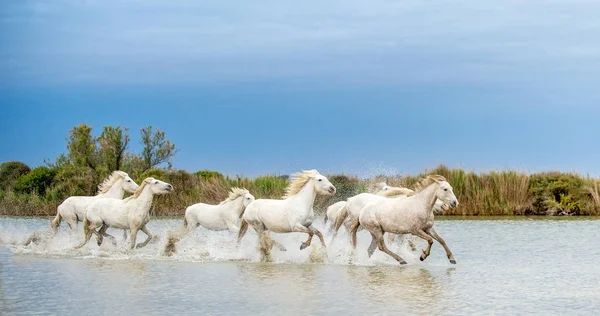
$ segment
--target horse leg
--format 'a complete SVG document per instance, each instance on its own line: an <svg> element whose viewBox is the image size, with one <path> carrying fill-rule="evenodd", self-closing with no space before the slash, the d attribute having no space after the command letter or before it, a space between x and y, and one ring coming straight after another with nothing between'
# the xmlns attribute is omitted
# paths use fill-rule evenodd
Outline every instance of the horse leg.
<svg viewBox="0 0 600 316"><path fill-rule="evenodd" d="M245 219L242 219L241 224L239 229L237 238L236 247L239 247L242 238L243 238L247 231L249 224ZM260 239L260 234L259 237Z"/></svg>
<svg viewBox="0 0 600 316"><path fill-rule="evenodd" d="M380 250L385 253L389 255L399 262L401 264L406 264L406 261L403 259L398 255L389 250L386 246L383 238L384 232L380 225L375 226L377 227L364 227L369 230L373 236L377 241Z"/></svg>
<svg viewBox="0 0 600 316"><path fill-rule="evenodd" d="M311 245L312 239L314 234L311 230L311 232L308 232L308 237L307 241L301 244L300 249L301 250L305 249L306 248Z"/></svg>
<svg viewBox="0 0 600 316"><path fill-rule="evenodd" d="M127 231L125 228L123 231L123 240L126 241L127 237ZM116 241L115 239L115 243L116 245Z"/></svg>
<svg viewBox="0 0 600 316"><path fill-rule="evenodd" d="M97 238L97 245L100 247L103 241L103 235L108 228L109 227L105 224L103 224L99 231L96 233L95 234Z"/></svg>
<svg viewBox="0 0 600 316"><path fill-rule="evenodd" d="M76 218L75 219L69 218L70 219L66 219L66 220L68 224L70 229L70 233L74 233L75 232L77 228L77 224L78 222Z"/></svg>
<svg viewBox="0 0 600 316"><path fill-rule="evenodd" d="M317 235L324 249L326 246L322 233L318 230L311 224L312 225L308 226L309 230L311 230L314 235Z"/></svg>
<svg viewBox="0 0 600 316"><path fill-rule="evenodd" d="M139 231L140 227L134 225L130 225L130 245L130 249L134 249L134 248L136 244L137 232Z"/></svg>
<svg viewBox="0 0 600 316"><path fill-rule="evenodd" d="M358 229L360 226L360 224L358 220L354 222L350 232L351 238L351 242L354 249L356 249L357 241L357 235Z"/></svg>
<svg viewBox="0 0 600 316"><path fill-rule="evenodd" d="M271 240L273 241L273 245L277 247L280 251L287 251L287 249L279 242L275 240Z"/></svg>
<svg viewBox="0 0 600 316"><path fill-rule="evenodd" d="M371 234L372 236L372 240L370 245L368 249L368 253L369 259L373 254L378 245L378 242L376 237L374 236L376 235Z"/></svg>
<svg viewBox="0 0 600 316"><path fill-rule="evenodd" d="M416 246L413 241L412 239L412 235L405 235L405 238L409 244L410 248L411 246L411 251L416 251Z"/></svg>
<svg viewBox="0 0 600 316"><path fill-rule="evenodd" d="M431 228L427 230L428 235L429 234L443 246L445 250L450 263L455 264L456 264L456 261L452 253L446 243L442 238L442 237L437 234L437 233L432 226Z"/></svg>
<svg viewBox="0 0 600 316"><path fill-rule="evenodd" d="M420 256L420 260L423 261L430 255L430 251L433 243L433 238L424 231L420 229L413 232L411 233L414 235L421 238L426 240L428 242L428 246L426 250L424 250L422 255Z"/></svg>
<svg viewBox="0 0 600 316"><path fill-rule="evenodd" d="M92 234L95 233L95 230L97 227L98 226L94 227L95 226L91 223L88 223L84 222L84 233L85 237L83 242L75 247L74 248L74 249L78 249L82 247L88 243L91 238Z"/></svg>
<svg viewBox="0 0 600 316"><path fill-rule="evenodd" d="M307 233L309 236L307 241L301 244L300 249L301 250L305 249L306 248L311 245L312 238L314 234L309 228L300 224L297 225L292 228L292 232L300 232Z"/></svg>
<svg viewBox="0 0 600 316"><path fill-rule="evenodd" d="M111 240L111 243L115 246L117 245L116 238L113 236L105 232L109 228L108 225L104 225L100 230L99 232L102 236L107 237Z"/></svg>
<svg viewBox="0 0 600 316"><path fill-rule="evenodd" d="M149 243L153 236L150 231L149 231L145 225L144 224L141 228L142 232L144 232L147 236L146 240L143 242L137 245L136 248L140 248L144 247Z"/></svg>
<svg viewBox="0 0 600 316"><path fill-rule="evenodd" d="M395 241L396 235L397 234L391 234L391 233L386 236L388 236L387 239L387 243L391 244Z"/></svg>

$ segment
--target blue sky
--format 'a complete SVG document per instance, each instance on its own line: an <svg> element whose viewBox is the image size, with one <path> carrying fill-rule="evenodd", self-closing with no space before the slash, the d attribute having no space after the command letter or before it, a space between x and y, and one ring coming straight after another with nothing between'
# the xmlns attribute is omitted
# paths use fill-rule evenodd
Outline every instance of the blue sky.
<svg viewBox="0 0 600 316"><path fill-rule="evenodd" d="M139 151L139 129L149 124L164 130L180 150L173 165L186 170L213 169L234 175L285 174L308 168L367 176L380 173L416 173L441 163L479 171L500 169L576 171L598 176L600 117L600 1L302 1L205 1L31 1L1 1L0 7L0 161L20 160L35 167L65 151L68 129L82 122L93 126L97 134L103 125L129 126L132 137L132 150Z"/></svg>

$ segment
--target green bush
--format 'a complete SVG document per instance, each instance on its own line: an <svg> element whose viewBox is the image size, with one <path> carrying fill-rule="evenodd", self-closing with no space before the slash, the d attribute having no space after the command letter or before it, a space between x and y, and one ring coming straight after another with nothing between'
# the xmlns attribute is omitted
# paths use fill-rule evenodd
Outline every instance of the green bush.
<svg viewBox="0 0 600 316"><path fill-rule="evenodd" d="M167 171L163 169L151 169L141 174L137 182L139 184L145 179L149 177L150 177L164 181Z"/></svg>
<svg viewBox="0 0 600 316"><path fill-rule="evenodd" d="M573 213L577 214L586 213L585 203L580 202L589 199L589 194L584 188L585 183L583 178L575 174L555 172L546 172L548 173L533 174L530 178L529 194L533 200L532 205L534 214L544 214L548 211L556 210L568 214Z"/></svg>
<svg viewBox="0 0 600 316"><path fill-rule="evenodd" d="M0 165L0 189L7 189L12 188L18 178L30 172L32 170L27 165L21 162L17 161L8 161L10 162L5 162Z"/></svg>
<svg viewBox="0 0 600 316"><path fill-rule="evenodd" d="M30 173L23 175L16 180L15 187L16 192L35 193L39 195L45 195L46 189L50 187L57 173L55 170L48 168L44 166L39 166L41 167L34 168Z"/></svg>
<svg viewBox="0 0 600 316"><path fill-rule="evenodd" d="M208 170L200 170L196 172L193 174L199 177L199 178L203 180L212 179L224 179L224 176L220 173L216 171Z"/></svg>

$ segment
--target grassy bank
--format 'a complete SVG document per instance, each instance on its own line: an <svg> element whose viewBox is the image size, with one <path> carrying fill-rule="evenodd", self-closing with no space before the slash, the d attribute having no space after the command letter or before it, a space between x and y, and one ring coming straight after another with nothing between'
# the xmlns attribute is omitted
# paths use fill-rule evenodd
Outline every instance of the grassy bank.
<svg viewBox="0 0 600 316"><path fill-rule="evenodd" d="M319 197L315 204L315 211L320 214L331 204L368 190L375 182L386 181L392 185L412 188L417 179L428 174L439 174L444 176L454 188L455 193L460 202L459 207L449 211L446 215L477 216L512 215L600 215L600 193L599 180L570 173L553 172L530 174L513 171L494 171L486 173L477 173L441 166L433 170L426 171L419 175L409 176L376 177L369 179L362 179L349 175L328 175L329 179L338 189L338 193L331 197ZM192 174L182 170L170 171L159 169L152 169L134 178L138 182L149 175L172 184L177 189L172 194L156 197L152 212L153 216L182 216L186 206L199 202L216 203L226 198L229 188L236 186L246 188L258 198L280 198L283 194L288 182L287 176L268 175L255 178L238 177L234 178L224 176L215 171L200 171ZM49 180L43 191L37 190L17 190L10 188L0 190L0 215L25 216L51 216L55 214L57 205L70 194L69 190L64 188L64 181L56 180ZM94 187L86 178L80 178L78 187Z"/></svg>

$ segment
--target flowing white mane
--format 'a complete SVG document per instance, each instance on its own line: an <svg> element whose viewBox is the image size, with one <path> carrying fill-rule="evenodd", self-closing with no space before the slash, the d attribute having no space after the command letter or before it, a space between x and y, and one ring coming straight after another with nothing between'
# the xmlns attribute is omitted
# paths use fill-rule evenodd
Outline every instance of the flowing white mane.
<svg viewBox="0 0 600 316"><path fill-rule="evenodd" d="M98 194L105 193L107 193L110 189L114 183L121 179L128 177L128 174L122 171L113 171L110 176L103 181L98 187Z"/></svg>
<svg viewBox="0 0 600 316"><path fill-rule="evenodd" d="M250 192L246 189L243 189L235 187L232 187L230 192L228 198L218 204L224 204L235 200L239 197L249 193Z"/></svg>
<svg viewBox="0 0 600 316"><path fill-rule="evenodd" d="M155 179L151 177L147 177L149 178L144 179L138 188L133 195L125 199L124 201L129 201L129 200L138 198L143 191L146 185L150 183L155 180Z"/></svg>
<svg viewBox="0 0 600 316"><path fill-rule="evenodd" d="M310 170L304 170L301 172L292 174L291 181L286 190L286 193L283 198L288 198L298 193L304 186L309 181L313 178L319 175L318 171L314 169Z"/></svg>
<svg viewBox="0 0 600 316"><path fill-rule="evenodd" d="M415 192L419 192L426 188L432 184L437 182L446 181L447 181L443 176L439 175L429 175L425 178L423 178L417 181L414 186L415 190Z"/></svg>
<svg viewBox="0 0 600 316"><path fill-rule="evenodd" d="M377 195L386 197L390 197L403 195L410 196L414 194L414 191L410 189L407 188L391 187L390 188L384 191L380 191Z"/></svg>

